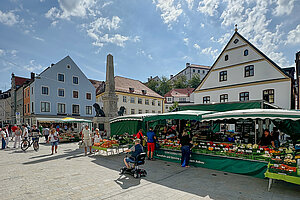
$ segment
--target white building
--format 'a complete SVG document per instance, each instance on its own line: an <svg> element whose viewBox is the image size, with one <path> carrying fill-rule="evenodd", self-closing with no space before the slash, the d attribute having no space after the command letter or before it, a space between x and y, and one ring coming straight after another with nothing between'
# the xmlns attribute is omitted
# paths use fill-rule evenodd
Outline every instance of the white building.
<svg viewBox="0 0 300 200"><path fill-rule="evenodd" d="M149 113L163 113L163 97L158 94L139 81L131 79L118 76L115 76L115 87L116 95L118 96L118 100L117 105L119 111L122 105L125 109L124 115L136 114ZM102 97L104 93L104 88L101 92L100 90L97 96L96 95L96 100L100 107L103 107L103 102ZM103 88L105 87L100 86Z"/></svg>
<svg viewBox="0 0 300 200"><path fill-rule="evenodd" d="M165 112L169 112L171 107L173 106L175 102L178 102L178 105L181 106L189 104L193 104L194 99L193 98L193 93L194 88L184 88L182 89L173 89L169 91L169 92L164 95L165 101L165 105L164 103L165 108Z"/></svg>
<svg viewBox="0 0 300 200"><path fill-rule="evenodd" d="M279 66L270 59L259 50L242 36L236 31L231 38L215 62L207 75L195 91L194 98L195 104L201 104L221 102L250 101L248 100L264 100L277 106L283 108L290 109L294 108L293 78L282 70Z"/></svg>
<svg viewBox="0 0 300 200"><path fill-rule="evenodd" d="M186 80L188 81L191 80L194 75L194 74L198 74L201 80L204 78L210 69L211 68L210 66L198 65L194 64L186 63L186 65L185 69L184 69L177 74L173 76L174 75L170 75L170 80L173 81L177 79L178 77L182 76L186 76Z"/></svg>

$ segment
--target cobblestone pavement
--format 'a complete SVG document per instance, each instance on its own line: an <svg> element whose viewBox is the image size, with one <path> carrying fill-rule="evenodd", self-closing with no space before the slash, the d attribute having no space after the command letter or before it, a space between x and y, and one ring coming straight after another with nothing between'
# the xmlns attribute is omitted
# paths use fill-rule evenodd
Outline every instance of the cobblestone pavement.
<svg viewBox="0 0 300 200"><path fill-rule="evenodd" d="M33 151L32 147L24 153L21 149L14 149L0 150L0 165L1 169L0 176L0 199L63 199L106 199L110 200L117 199L214 199L287 199L300 199L300 190L299 186L282 182L275 182L272 187L271 192L267 192L267 180L216 171L202 168L196 168L192 167L188 169L182 168L177 164L158 160L146 162L143 167L148 171L148 176L140 179L135 179L128 175L119 176L119 169L123 166L122 162L124 155L103 156L99 155L83 156L83 149L79 149L77 143L68 143L64 144L59 144L58 154L50 155L50 145L41 144L38 152Z"/></svg>

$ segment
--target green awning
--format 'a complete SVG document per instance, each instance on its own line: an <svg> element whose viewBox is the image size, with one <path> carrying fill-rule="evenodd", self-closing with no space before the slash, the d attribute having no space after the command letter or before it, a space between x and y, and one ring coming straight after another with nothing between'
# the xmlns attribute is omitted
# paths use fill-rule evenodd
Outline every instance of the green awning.
<svg viewBox="0 0 300 200"><path fill-rule="evenodd" d="M258 100L260 101L256 101L238 102L232 102L222 103L202 104L198 104L182 106L179 106L179 110L192 110L211 111L216 111L221 112L235 110L249 109L262 108L279 108L275 106L264 101Z"/></svg>
<svg viewBox="0 0 300 200"><path fill-rule="evenodd" d="M181 111L165 113L157 115L150 116L146 116L144 119L144 121L152 121L168 119L173 119L190 120L196 120L200 121L202 119L202 115L210 113L212 113L212 111L207 111L189 110L184 110L186 111Z"/></svg>
<svg viewBox="0 0 300 200"><path fill-rule="evenodd" d="M110 123L112 123L120 121L133 121L131 120L135 121L133 120L138 121L143 121L144 118L148 116L152 116L157 115L159 114L149 113L143 113L145 114L140 114L126 115L117 117L110 120Z"/></svg>
<svg viewBox="0 0 300 200"><path fill-rule="evenodd" d="M228 119L267 119L294 120L300 120L300 111L292 110L272 109L246 109L244 110L237 110L222 112L211 113L209 114L203 115L203 121L212 121Z"/></svg>

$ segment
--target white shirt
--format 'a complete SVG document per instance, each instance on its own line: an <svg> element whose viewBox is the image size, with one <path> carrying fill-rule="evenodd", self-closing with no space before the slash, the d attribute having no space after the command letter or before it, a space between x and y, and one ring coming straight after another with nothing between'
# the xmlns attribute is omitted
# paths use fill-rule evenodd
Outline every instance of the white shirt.
<svg viewBox="0 0 300 200"><path fill-rule="evenodd" d="M22 137L28 137L28 129L25 127L24 126Z"/></svg>
<svg viewBox="0 0 300 200"><path fill-rule="evenodd" d="M96 134L94 137L94 143L100 143L101 138L102 140L101 136Z"/></svg>
<svg viewBox="0 0 300 200"><path fill-rule="evenodd" d="M50 134L49 136L50 142L54 142L58 141L58 135L56 131L54 134Z"/></svg>
<svg viewBox="0 0 300 200"><path fill-rule="evenodd" d="M82 131L83 137L83 138L88 139L92 138L91 137L91 132L89 128L88 130L84 128Z"/></svg>

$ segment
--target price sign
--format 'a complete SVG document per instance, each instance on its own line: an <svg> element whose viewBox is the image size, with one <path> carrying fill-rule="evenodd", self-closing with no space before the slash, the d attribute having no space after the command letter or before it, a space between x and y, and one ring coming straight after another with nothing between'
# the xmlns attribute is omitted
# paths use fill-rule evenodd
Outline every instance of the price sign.
<svg viewBox="0 0 300 200"><path fill-rule="evenodd" d="M280 156L276 156L276 159L280 159Z"/></svg>
<svg viewBox="0 0 300 200"><path fill-rule="evenodd" d="M274 167L278 168L279 167L278 164L274 164Z"/></svg>
<svg viewBox="0 0 300 200"><path fill-rule="evenodd" d="M220 148L219 147L215 147L216 150L220 150Z"/></svg>

